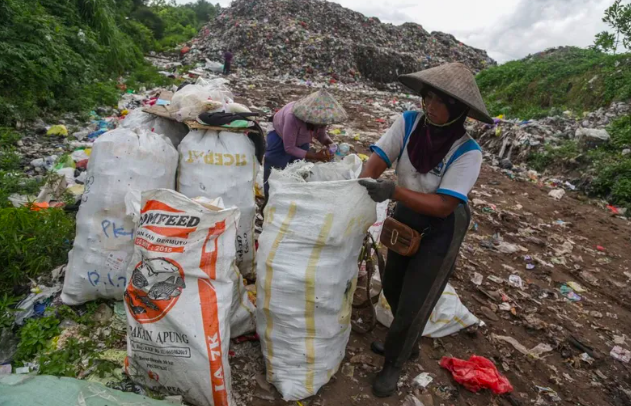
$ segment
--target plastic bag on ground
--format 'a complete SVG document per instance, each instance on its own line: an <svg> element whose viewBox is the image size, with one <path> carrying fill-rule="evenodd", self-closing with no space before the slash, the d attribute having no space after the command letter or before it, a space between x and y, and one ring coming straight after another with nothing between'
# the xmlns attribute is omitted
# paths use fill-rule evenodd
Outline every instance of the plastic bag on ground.
<svg viewBox="0 0 631 406"><path fill-rule="evenodd" d="M204 196L210 198L221 197L226 207L235 206L239 208L241 215L237 235L237 265L243 276L250 278L254 276L255 263L254 224L256 211L255 196L255 178L261 167L256 159L254 145L245 134L226 131L200 130L191 130L179 146L180 157L177 190L187 196L193 198Z"/></svg>
<svg viewBox="0 0 631 406"><path fill-rule="evenodd" d="M233 292L233 281L231 277L234 268L236 227L239 215L238 208L212 210L172 190L158 189L143 192L134 253L128 269L130 280L124 295L128 322L127 335L128 373L133 380L160 393L182 395L185 400L196 405L226 406L234 404L231 395L231 377L228 357L230 334L230 314Z"/></svg>
<svg viewBox="0 0 631 406"><path fill-rule="evenodd" d="M356 286L358 271L357 259L365 234L376 218L376 206L356 179L362 163L356 156L349 156L343 166L331 163L314 165L300 161L281 171L274 170L270 177L270 192L262 233L259 239L257 278L257 329L266 363L267 380L279 390L285 400L298 400L314 395L340 367L349 337L353 294ZM340 170L336 177L328 168L319 167L334 166ZM337 180L321 181L317 174L322 174L328 179Z"/></svg>
<svg viewBox="0 0 631 406"><path fill-rule="evenodd" d="M0 378L0 390L3 406L67 406L71 405L86 406L163 406L173 405L172 403L153 399L149 397L108 388L102 384L73 378L42 375L18 375L12 374Z"/></svg>
<svg viewBox="0 0 631 406"><path fill-rule="evenodd" d="M120 128L134 129L138 128L164 135L170 140L176 149L181 141L188 132L188 127L184 124L171 120L144 112L139 108L138 108L131 111L120 124Z"/></svg>
<svg viewBox="0 0 631 406"><path fill-rule="evenodd" d="M177 152L167 138L162 135L142 130L117 129L104 134L95 141L88 166L85 190L77 217L77 230L73 248L70 252L68 265L61 297L64 303L74 305L101 298L122 299L127 280L127 266L133 252L133 239L134 224L126 213L125 196L130 189L140 191L157 188L174 188L177 165Z"/></svg>
<svg viewBox="0 0 631 406"><path fill-rule="evenodd" d="M427 337L438 338L450 335L455 333L462 329L478 323L481 321L468 310L460 300L454 288L449 284L447 284L438 302L434 308L427 323L423 331L423 336ZM382 291L378 302L375 306L377 320L386 327L390 326L394 318L390 307Z"/></svg>
<svg viewBox="0 0 631 406"><path fill-rule="evenodd" d="M493 363L489 360L480 356L472 355L467 361L450 357L443 357L440 362L440 366L452 372L453 378L467 389L474 393L486 388L491 389L494 394L501 394L513 392L513 387L505 376L501 375Z"/></svg>

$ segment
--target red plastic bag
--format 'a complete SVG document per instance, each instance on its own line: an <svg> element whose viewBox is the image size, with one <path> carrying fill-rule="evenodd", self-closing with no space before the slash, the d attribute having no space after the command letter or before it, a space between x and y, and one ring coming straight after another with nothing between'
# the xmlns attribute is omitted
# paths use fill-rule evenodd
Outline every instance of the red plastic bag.
<svg viewBox="0 0 631 406"><path fill-rule="evenodd" d="M501 375L493 363L489 360L483 357L472 355L468 361L450 357L443 357L440 362L440 366L450 371L457 382L461 384L467 389L475 393L482 389L486 388L490 389L496 394L500 394L512 392L513 388L507 378Z"/></svg>

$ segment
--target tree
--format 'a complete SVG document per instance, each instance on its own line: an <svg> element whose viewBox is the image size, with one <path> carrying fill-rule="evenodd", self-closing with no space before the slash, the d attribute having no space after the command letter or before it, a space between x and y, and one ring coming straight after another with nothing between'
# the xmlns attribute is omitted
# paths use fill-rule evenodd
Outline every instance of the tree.
<svg viewBox="0 0 631 406"><path fill-rule="evenodd" d="M614 32L604 31L596 35L593 48L608 52L613 51L614 55L617 50L620 43L626 48L631 47L631 4L622 5L622 0L616 0L612 6L605 10L605 14L602 21L606 23L612 28Z"/></svg>

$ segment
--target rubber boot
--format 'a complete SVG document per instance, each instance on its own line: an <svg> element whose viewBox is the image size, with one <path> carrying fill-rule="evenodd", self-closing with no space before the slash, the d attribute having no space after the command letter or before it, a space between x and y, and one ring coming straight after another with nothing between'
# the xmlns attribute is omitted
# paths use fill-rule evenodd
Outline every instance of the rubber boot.
<svg viewBox="0 0 631 406"><path fill-rule="evenodd" d="M375 341L371 343L371 348L372 352L379 355L384 356L385 352L385 348L383 343L379 341ZM413 347L412 351L408 359L411 360L416 360L419 356L420 352L419 347L417 342Z"/></svg>
<svg viewBox="0 0 631 406"><path fill-rule="evenodd" d="M388 397L394 394L397 389L397 384L401 374L402 368L395 366L393 362L385 360L383 368L377 375L373 383L372 390L373 394L377 397L383 398L384 397Z"/></svg>

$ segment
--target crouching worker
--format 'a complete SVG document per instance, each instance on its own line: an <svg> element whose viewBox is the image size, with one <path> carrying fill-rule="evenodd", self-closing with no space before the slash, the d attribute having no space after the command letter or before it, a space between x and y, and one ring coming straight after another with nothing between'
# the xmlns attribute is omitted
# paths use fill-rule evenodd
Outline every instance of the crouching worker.
<svg viewBox="0 0 631 406"><path fill-rule="evenodd" d="M324 162L329 161L331 157L328 148L333 142L327 134L326 125L344 122L347 118L347 114L341 105L326 90L322 89L304 98L286 105L275 114L273 120L274 130L267 134L267 147L264 163L264 185L265 201L267 201L269 189L268 180L272 169L284 169L288 164L301 159ZM310 146L315 138L325 147L317 152L309 152Z"/></svg>
<svg viewBox="0 0 631 406"><path fill-rule="evenodd" d="M419 340L425 326L449 279L470 221L470 214L466 197L477 181L482 161L482 154L479 146L466 132L464 124L468 116L486 123L492 123L472 74L463 64L451 63L419 72L401 76L398 80L422 96L423 108L421 112L410 111L403 114L371 149L373 151L362 173L361 183L374 201L381 202L390 199L397 202L394 219L422 235L420 245L415 253L407 252L405 257L389 249L383 280L383 292L395 316L384 343L373 342L370 349L385 357L384 364L373 383L373 393L379 397L387 397L395 393L402 368L406 361L419 355ZM397 181L378 179L384 171L396 162Z"/></svg>

